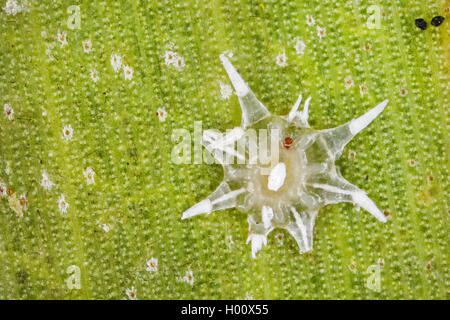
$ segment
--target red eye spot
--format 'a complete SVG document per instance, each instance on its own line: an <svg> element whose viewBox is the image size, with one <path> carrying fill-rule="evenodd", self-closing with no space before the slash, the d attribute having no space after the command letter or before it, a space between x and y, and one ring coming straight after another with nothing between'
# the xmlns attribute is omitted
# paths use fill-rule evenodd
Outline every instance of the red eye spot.
<svg viewBox="0 0 450 320"><path fill-rule="evenodd" d="M290 149L292 146L294 141L293 140L291 137L286 137L284 140L284 146L286 149Z"/></svg>

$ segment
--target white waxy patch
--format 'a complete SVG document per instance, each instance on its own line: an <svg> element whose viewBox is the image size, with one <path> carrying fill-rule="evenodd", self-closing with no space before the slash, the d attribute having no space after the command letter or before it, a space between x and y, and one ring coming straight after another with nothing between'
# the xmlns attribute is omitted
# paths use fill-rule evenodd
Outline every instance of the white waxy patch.
<svg viewBox="0 0 450 320"><path fill-rule="evenodd" d="M236 94L240 97L244 96L250 92L249 88L245 82L224 54L220 54L220 59L233 85L236 91Z"/></svg>
<svg viewBox="0 0 450 320"><path fill-rule="evenodd" d="M247 239L246 243L248 244L251 240L251 244L252 258L256 258L256 253L262 249L263 245L267 245L267 236L265 235L255 234L251 234Z"/></svg>
<svg viewBox="0 0 450 320"><path fill-rule="evenodd" d="M271 207L263 206L262 209L262 220L265 228L268 229L269 229L271 225L271 221L273 218L274 217L273 210Z"/></svg>
<svg viewBox="0 0 450 320"><path fill-rule="evenodd" d="M286 167L284 163L280 162L272 169L268 179L268 189L276 192L277 191L283 186L286 176Z"/></svg>
<svg viewBox="0 0 450 320"><path fill-rule="evenodd" d="M297 111L302 101L302 94L300 94L297 101L296 102L292 108L288 116L288 122L290 122L294 119L298 112Z"/></svg>
<svg viewBox="0 0 450 320"><path fill-rule="evenodd" d="M349 125L350 132L354 135L358 133L370 124L385 108L389 101L390 100L386 100L381 103L367 112L363 115L358 118L351 121Z"/></svg>
<svg viewBox="0 0 450 320"><path fill-rule="evenodd" d="M380 221L385 223L387 220L386 216L380 211L376 205L363 191L362 191L351 193L355 204L363 208L370 213Z"/></svg>
<svg viewBox="0 0 450 320"><path fill-rule="evenodd" d="M187 210L183 213L182 219L186 219L201 214L210 213L212 210L212 204L210 200L209 199L205 199L203 200Z"/></svg>

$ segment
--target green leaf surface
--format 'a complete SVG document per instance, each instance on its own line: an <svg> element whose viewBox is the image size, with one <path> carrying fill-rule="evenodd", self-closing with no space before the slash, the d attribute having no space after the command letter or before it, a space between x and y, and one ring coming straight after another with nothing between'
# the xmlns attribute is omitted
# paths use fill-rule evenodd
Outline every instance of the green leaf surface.
<svg viewBox="0 0 450 320"><path fill-rule="evenodd" d="M70 1L30 0L28 10L12 16L0 11L0 105L9 104L14 110L14 120L0 114L0 181L18 196L25 193L28 202L22 218L11 209L8 194L0 199L0 299L127 299L126 289L136 288L137 299L363 299L449 299L449 197L448 164L450 36L449 1L392 0L215 1ZM287 114L300 93L311 95L310 124L317 129L336 127L358 116L385 99L391 100L383 114L347 146L337 163L346 179L365 190L390 219L387 224L378 223L372 216L347 204L328 206L319 212L314 234L314 251L301 255L294 240L285 231L271 233L266 247L252 260L247 239L246 214L233 209L181 221L182 212L211 193L223 179L222 166L202 164L175 165L171 159L173 129L183 128L193 132L194 121L202 121L204 129L227 130L241 124L238 97L221 98L220 83L230 84L218 56L227 50L233 53L232 62L272 114ZM115 74L110 62L112 54L118 54L134 71L132 80L126 80L122 70ZM165 65L164 56L171 42L176 53L184 58L184 68ZM68 6L79 5L81 16L80 29L68 29ZM367 269L382 260L379 291L366 284L371 276ZM69 289L67 268L74 265L80 268L81 289ZM380 29L368 29L369 6L376 5L381 11ZM40 185L44 170L55 184L49 192ZM95 184L87 184L83 171L90 166L95 172ZM158 272L146 271L148 259L158 258ZM421 30L413 24L419 16L428 22L428 30ZM67 142L63 137L63 126L73 127L73 138ZM276 64L276 57L284 51L288 60L285 68ZM439 28L429 23L437 14L447 18ZM62 193L69 205L65 214L60 211L58 205ZM57 39L58 30L67 34L67 45L61 46ZM307 44L303 55L295 51L297 39ZM166 121L160 121L156 113L160 107L167 111ZM85 53L81 41L92 40L92 51ZM181 280L191 270L195 279L193 285ZM327 29L322 40L317 33L317 25ZM99 81L91 80L91 69L98 70ZM314 16L315 26L308 26L306 15ZM347 90L345 79L350 76L355 84ZM367 86L367 94L360 94L360 85ZM104 223L111 229L107 232L101 227Z"/></svg>

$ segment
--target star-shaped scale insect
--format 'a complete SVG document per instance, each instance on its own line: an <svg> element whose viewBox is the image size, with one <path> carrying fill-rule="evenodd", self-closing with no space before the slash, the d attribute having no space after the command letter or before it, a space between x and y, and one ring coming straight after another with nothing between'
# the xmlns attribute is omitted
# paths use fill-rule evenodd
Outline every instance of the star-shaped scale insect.
<svg viewBox="0 0 450 320"><path fill-rule="evenodd" d="M308 123L308 110L310 98L305 101L303 111L297 111L303 99L301 95L287 116L272 116L267 109L258 99L230 62L226 56L222 54L220 59L233 85L242 109L242 125L224 134L209 129L203 133L202 144L224 168L224 180L213 193L184 212L182 219L190 218L197 215L234 207L248 213L249 233L247 243L251 241L252 257L267 243L267 236L275 228L285 228L295 239L302 254L313 249L313 228L319 209L327 205L343 202L349 202L366 210L383 223L388 220L366 193L343 178L335 164L335 160L339 158L346 144L358 133L371 123L384 109L388 102L386 100L358 118L336 128L323 130L313 130ZM259 131L259 142L264 141L270 146L263 149L261 142L257 147L255 139L255 131ZM269 147L271 154L268 159L267 152ZM248 146L248 148L239 148L239 146ZM265 129L267 134L262 135Z"/></svg>

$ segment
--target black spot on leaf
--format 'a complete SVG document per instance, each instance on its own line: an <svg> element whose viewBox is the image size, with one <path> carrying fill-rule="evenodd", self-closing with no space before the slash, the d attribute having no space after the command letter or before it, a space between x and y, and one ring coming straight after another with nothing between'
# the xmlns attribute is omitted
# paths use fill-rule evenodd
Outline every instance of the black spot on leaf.
<svg viewBox="0 0 450 320"><path fill-rule="evenodd" d="M445 18L441 16L437 16L435 17L431 20L431 24L436 27L441 25L444 22Z"/></svg>
<svg viewBox="0 0 450 320"><path fill-rule="evenodd" d="M423 30L426 30L427 26L427 22L423 19L420 18L415 20L415 25L419 28Z"/></svg>

